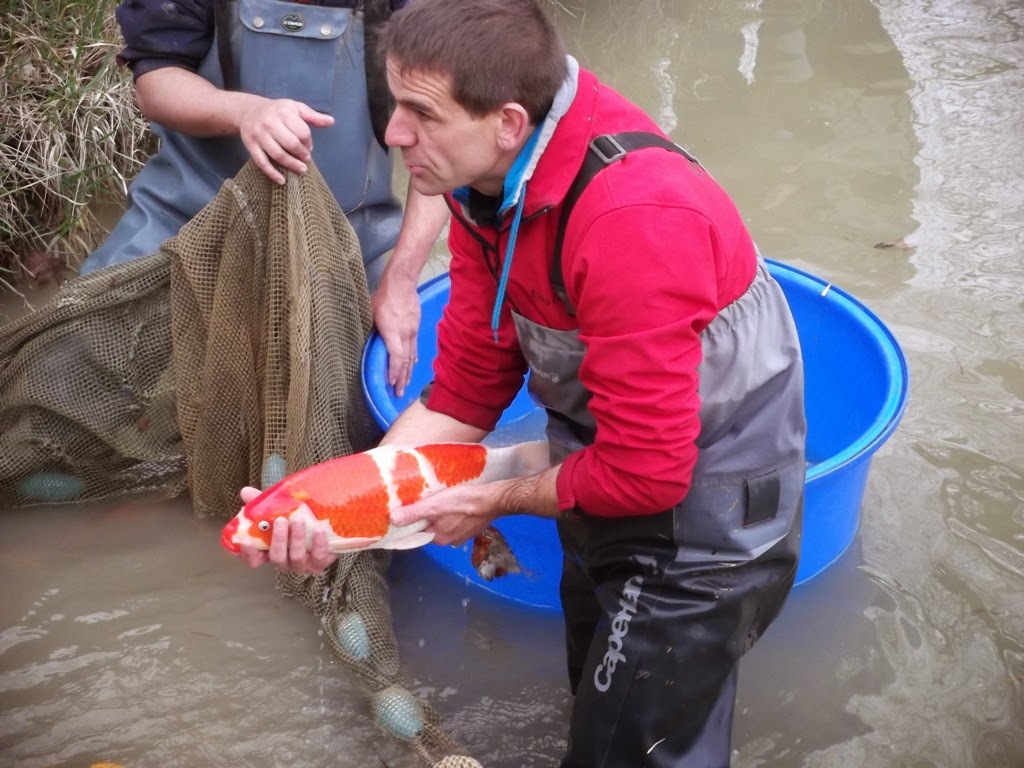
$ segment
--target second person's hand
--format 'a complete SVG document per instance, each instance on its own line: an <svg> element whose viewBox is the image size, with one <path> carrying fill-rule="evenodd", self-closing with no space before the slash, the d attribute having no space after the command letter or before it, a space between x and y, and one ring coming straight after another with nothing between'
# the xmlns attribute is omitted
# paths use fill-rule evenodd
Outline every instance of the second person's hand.
<svg viewBox="0 0 1024 768"><path fill-rule="evenodd" d="M421 317L421 311L416 281L401 275L392 274L386 271L382 277L380 285L371 297L375 327L385 343L388 354L388 382L394 389L397 396L401 397L410 381L412 372L417 360L417 338Z"/></svg>
<svg viewBox="0 0 1024 768"><path fill-rule="evenodd" d="M301 102L288 99L268 99L254 96L248 107L239 118L240 137L256 165L275 183L284 184L286 179L275 164L299 174L307 172L313 147L311 127L327 127L334 123L334 117L314 110Z"/></svg>

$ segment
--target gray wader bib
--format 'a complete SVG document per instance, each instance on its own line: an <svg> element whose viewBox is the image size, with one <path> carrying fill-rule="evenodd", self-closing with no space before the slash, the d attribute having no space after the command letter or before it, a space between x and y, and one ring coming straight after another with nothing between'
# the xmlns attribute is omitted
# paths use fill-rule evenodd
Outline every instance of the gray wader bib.
<svg viewBox="0 0 1024 768"><path fill-rule="evenodd" d="M558 524L564 556L561 586L570 684L575 697L565 768L629 767L716 768L729 765L738 661L777 616L794 581L799 549L805 475L803 373L796 329L783 293L760 259L755 280L742 297L721 312L701 335L699 457L687 497L676 508L655 514L614 518L573 515ZM576 332L545 328L514 314L521 346L531 367L530 392L548 412L548 435L555 463L593 441L596 426L586 406L590 396L577 377L584 350Z"/></svg>
<svg viewBox="0 0 1024 768"><path fill-rule="evenodd" d="M382 255L394 246L402 218L401 206L392 194L390 158L374 138L368 104L364 63L364 27L362 15L350 9L303 5L275 0L240 0L229 5L230 36L238 90L271 98L291 98L335 117L333 126L313 129L314 161L358 235L370 287L375 286L385 263ZM82 263L81 273L155 253L165 239L173 236L215 196L225 180L234 176L250 156L238 136L199 138L187 136L154 123L152 129L159 139L159 147L129 187L127 210L104 243ZM197 73L219 88L224 84L216 40Z"/></svg>

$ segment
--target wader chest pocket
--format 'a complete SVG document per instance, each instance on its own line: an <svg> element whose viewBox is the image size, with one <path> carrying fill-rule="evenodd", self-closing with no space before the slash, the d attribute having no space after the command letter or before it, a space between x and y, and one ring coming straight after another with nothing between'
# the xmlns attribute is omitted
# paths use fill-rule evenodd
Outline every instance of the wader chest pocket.
<svg viewBox="0 0 1024 768"><path fill-rule="evenodd" d="M778 470L773 470L763 475L749 478L745 481L748 498L748 504L743 527L748 527L774 519L778 513L780 500L780 479Z"/></svg>
<svg viewBox="0 0 1024 768"><path fill-rule="evenodd" d="M339 41L352 24L353 13L351 9L309 5L273 0L238 0L238 15L242 27L234 57L237 64L239 89L274 99L285 98L300 101L319 111L330 112L333 106L335 89L334 76L339 63L343 58L363 76L361 35L357 51L352 49L351 56L339 57L339 46L348 41ZM349 47L356 47L353 40Z"/></svg>

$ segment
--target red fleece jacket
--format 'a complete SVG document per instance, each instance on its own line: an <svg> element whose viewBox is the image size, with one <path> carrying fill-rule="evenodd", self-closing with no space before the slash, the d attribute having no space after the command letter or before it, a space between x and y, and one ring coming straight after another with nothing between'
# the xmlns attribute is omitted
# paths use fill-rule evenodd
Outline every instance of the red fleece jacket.
<svg viewBox="0 0 1024 768"><path fill-rule="evenodd" d="M435 382L426 407L489 431L522 385L527 365L519 349L510 309L555 330L578 329L586 351L579 378L592 396L589 407L598 427L594 444L567 457L556 480L560 507L602 516L649 514L669 509L686 497L697 456L696 441L700 431L697 368L702 358L699 334L721 309L739 297L752 282L756 265L755 247L732 201L708 174L673 152L658 148L637 150L597 174L572 211L563 247L563 272L568 295L577 310L574 318L555 294L548 278L561 203L583 161L590 140L597 135L642 130L663 134L646 114L582 70L575 99L558 125L526 186L524 207L496 344L489 326L498 283L490 266L505 259L509 228L479 227L456 214L449 237L451 298L437 329L438 355L434 364Z"/></svg>

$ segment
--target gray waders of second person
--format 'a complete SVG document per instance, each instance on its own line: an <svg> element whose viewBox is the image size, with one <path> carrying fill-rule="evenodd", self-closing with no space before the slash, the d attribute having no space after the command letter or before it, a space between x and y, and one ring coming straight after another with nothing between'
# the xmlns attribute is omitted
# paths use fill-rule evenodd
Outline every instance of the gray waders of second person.
<svg viewBox="0 0 1024 768"><path fill-rule="evenodd" d="M634 767L681 768L720 768L729 764L738 661L779 613L795 577L799 549L805 476L803 374L797 331L781 289L759 257L756 277L744 295L723 310L701 334L703 361L699 368L700 420L699 455L688 494L678 507L656 514L615 518L571 515L557 524L565 557L561 584L570 682L575 698L569 744L562 768ZM594 441L595 423L586 406L590 396L577 377L584 351L577 332L546 328L514 314L520 345L531 369L529 384L532 397L546 408L554 462Z"/></svg>
<svg viewBox="0 0 1024 768"><path fill-rule="evenodd" d="M335 117L333 126L313 129L315 163L358 236L370 286L374 288L386 261L380 257L393 247L402 222L402 208L392 192L391 161L375 137L368 106L363 15L349 8L315 6L269 0L241 0L229 3L218 16L225 20L197 73L218 88L225 85L221 62L232 62L229 82L239 90L273 99L290 98ZM236 174L250 157L238 136L193 138L154 123L152 127L160 146L129 187L128 208L105 242L82 263L81 273L155 253L165 239L172 237L218 193L224 181ZM230 40L230 55L222 57L219 43Z"/></svg>

